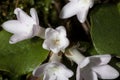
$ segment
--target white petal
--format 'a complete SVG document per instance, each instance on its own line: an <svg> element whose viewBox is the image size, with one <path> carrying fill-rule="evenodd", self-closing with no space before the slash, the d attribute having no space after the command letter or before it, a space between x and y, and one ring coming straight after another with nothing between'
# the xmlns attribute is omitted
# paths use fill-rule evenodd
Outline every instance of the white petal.
<svg viewBox="0 0 120 80"><path fill-rule="evenodd" d="M39 21L37 13L35 9L33 8L31 8L30 11L30 13L32 17L32 18L37 22L35 23L39 25Z"/></svg>
<svg viewBox="0 0 120 80"><path fill-rule="evenodd" d="M20 23L19 21L15 20L10 20L5 22L2 24L2 27L7 31L11 33L21 33L26 32L27 29L25 28L27 28L26 25Z"/></svg>
<svg viewBox="0 0 120 80"><path fill-rule="evenodd" d="M118 71L112 67L108 65L104 65L102 66L94 67L92 68L94 72L95 71L101 79L114 79L118 77L119 75Z"/></svg>
<svg viewBox="0 0 120 80"><path fill-rule="evenodd" d="M44 39L43 45L42 45L44 49L50 50L54 53L58 53L60 51L60 47L59 49L56 45L54 45L52 41L48 39L46 39L45 41Z"/></svg>
<svg viewBox="0 0 120 80"><path fill-rule="evenodd" d="M98 80L96 73L91 71L92 70L85 70L81 72L81 76L82 76L84 80Z"/></svg>
<svg viewBox="0 0 120 80"><path fill-rule="evenodd" d="M64 53L65 48L69 46L69 40L65 37L60 37L60 45L58 45L58 49L59 47Z"/></svg>
<svg viewBox="0 0 120 80"><path fill-rule="evenodd" d="M70 80L68 78L60 74L59 73L59 77L58 75L56 80Z"/></svg>
<svg viewBox="0 0 120 80"><path fill-rule="evenodd" d="M81 76L80 73L81 75L80 71L80 67L78 65L76 72L76 80L81 80Z"/></svg>
<svg viewBox="0 0 120 80"><path fill-rule="evenodd" d="M68 78L73 76L73 72L69 69L66 67L63 69L63 75Z"/></svg>
<svg viewBox="0 0 120 80"><path fill-rule="evenodd" d="M89 5L91 9L92 8L94 4L94 0L90 0L90 1Z"/></svg>
<svg viewBox="0 0 120 80"><path fill-rule="evenodd" d="M38 25L33 25L33 31L32 29L33 33L33 36L40 36L40 26Z"/></svg>
<svg viewBox="0 0 120 80"><path fill-rule="evenodd" d="M75 15L79 12L80 8L80 4L77 3L79 2L74 1L76 2L70 2L63 7L60 13L60 18L64 18L63 19L71 17Z"/></svg>
<svg viewBox="0 0 120 80"><path fill-rule="evenodd" d="M90 63L89 57L88 57L84 59L78 66L81 68L85 67L86 66Z"/></svg>
<svg viewBox="0 0 120 80"><path fill-rule="evenodd" d="M14 44L23 40L31 38L29 37L31 36L24 34L20 33L22 34L15 34L10 38L9 42L10 44Z"/></svg>
<svg viewBox="0 0 120 80"><path fill-rule="evenodd" d="M22 23L26 23L24 24L30 25L35 24L35 23L31 17L27 15L24 11L19 8L16 8L14 11L15 15L16 13L17 19Z"/></svg>
<svg viewBox="0 0 120 80"><path fill-rule="evenodd" d="M61 34L61 35L66 36L66 30L64 26L60 26L55 29Z"/></svg>
<svg viewBox="0 0 120 80"><path fill-rule="evenodd" d="M45 31L45 39L52 39L50 38L54 39L52 38L58 36L59 33L53 29L51 28L47 28Z"/></svg>
<svg viewBox="0 0 120 80"><path fill-rule="evenodd" d="M50 50L50 45L47 40L44 40L43 44L42 45L43 48L49 50Z"/></svg>
<svg viewBox="0 0 120 80"><path fill-rule="evenodd" d="M44 80L55 80L56 78L56 76L51 74L45 73L43 79Z"/></svg>
<svg viewBox="0 0 120 80"><path fill-rule="evenodd" d="M68 78L73 76L73 72L69 69L63 64L58 62L53 62L57 65L58 65L59 70L58 71L56 75L59 76L59 75L63 75L63 76Z"/></svg>
<svg viewBox="0 0 120 80"><path fill-rule="evenodd" d="M81 9L81 11L77 13L77 17L80 22L83 23L85 22L88 12L88 9L90 8L83 8L85 9Z"/></svg>
<svg viewBox="0 0 120 80"><path fill-rule="evenodd" d="M60 50L59 48L54 47L50 47L50 49L53 53L57 54Z"/></svg>
<svg viewBox="0 0 120 80"><path fill-rule="evenodd" d="M97 64L102 65L109 63L109 62L111 59L111 55L107 54L109 55L105 54L107 55L101 55L91 56L90 58L91 62L93 62Z"/></svg>
<svg viewBox="0 0 120 80"><path fill-rule="evenodd" d="M47 63L42 65L41 65L35 69L34 69L33 73L32 71L33 76L40 77L44 72L44 70L47 65Z"/></svg>

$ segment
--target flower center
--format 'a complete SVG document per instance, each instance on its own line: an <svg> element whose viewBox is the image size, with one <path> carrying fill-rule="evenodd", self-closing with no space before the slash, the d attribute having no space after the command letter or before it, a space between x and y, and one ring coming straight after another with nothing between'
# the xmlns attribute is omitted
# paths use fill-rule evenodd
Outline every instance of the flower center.
<svg viewBox="0 0 120 80"><path fill-rule="evenodd" d="M58 39L54 39L56 40L53 40L54 45L59 45L60 44L60 40Z"/></svg>

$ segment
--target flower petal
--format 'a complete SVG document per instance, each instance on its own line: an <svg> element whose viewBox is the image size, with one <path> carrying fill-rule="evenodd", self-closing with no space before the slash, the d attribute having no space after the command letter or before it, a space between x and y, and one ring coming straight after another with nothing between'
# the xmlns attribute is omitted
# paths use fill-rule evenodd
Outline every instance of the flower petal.
<svg viewBox="0 0 120 80"><path fill-rule="evenodd" d="M53 37L55 37L59 35L59 33L53 29L51 28L47 28L45 31L45 39L53 39Z"/></svg>
<svg viewBox="0 0 120 80"><path fill-rule="evenodd" d="M39 25L39 21L37 13L35 9L33 8L31 8L30 11L30 13L32 17L36 22L37 25Z"/></svg>
<svg viewBox="0 0 120 80"><path fill-rule="evenodd" d="M56 80L69 80L67 77L63 76L61 76L61 73L57 78Z"/></svg>
<svg viewBox="0 0 120 80"><path fill-rule="evenodd" d="M83 8L85 9L81 9L81 11L77 13L77 17L80 22L83 23L85 22L88 12L89 8Z"/></svg>
<svg viewBox="0 0 120 80"><path fill-rule="evenodd" d="M60 26L55 29L63 36L66 36L66 30L64 26Z"/></svg>
<svg viewBox="0 0 120 80"><path fill-rule="evenodd" d="M90 0L89 7L92 8L94 4L94 0Z"/></svg>
<svg viewBox="0 0 120 80"><path fill-rule="evenodd" d="M73 72L69 69L67 67L63 66L60 70L61 70L63 76L64 73L64 76L68 78L73 76Z"/></svg>
<svg viewBox="0 0 120 80"><path fill-rule="evenodd" d="M44 72L45 67L49 64L46 64L48 63L41 65L35 69L34 69L33 73L32 71L33 76L40 77Z"/></svg>
<svg viewBox="0 0 120 80"><path fill-rule="evenodd" d="M19 21L15 20L11 20L4 22L2 25L2 27L7 31L11 33L21 33L26 32L26 27L27 29L26 25L20 23Z"/></svg>
<svg viewBox="0 0 120 80"><path fill-rule="evenodd" d="M22 23L26 23L24 24L30 25L35 24L35 21L22 10L20 8L16 8L14 11L15 15L16 13L17 19Z"/></svg>
<svg viewBox="0 0 120 80"><path fill-rule="evenodd" d="M50 45L47 40L44 40L43 44L42 45L43 48L49 50L50 50Z"/></svg>
<svg viewBox="0 0 120 80"><path fill-rule="evenodd" d="M24 34L20 33L22 34L15 34L10 38L9 42L10 44L14 44L23 40L30 38L30 36L23 33Z"/></svg>
<svg viewBox="0 0 120 80"><path fill-rule="evenodd" d="M86 66L90 63L89 57L87 57L78 65L81 69L82 68Z"/></svg>
<svg viewBox="0 0 120 80"><path fill-rule="evenodd" d="M101 66L93 67L92 70L96 72L101 79L114 79L118 77L119 75L118 71L112 67L108 65L105 65Z"/></svg>
<svg viewBox="0 0 120 80"><path fill-rule="evenodd" d="M97 75L94 71L93 73L89 68L89 70L85 70L81 71L81 76L82 76L84 80L98 80Z"/></svg>
<svg viewBox="0 0 120 80"><path fill-rule="evenodd" d="M52 74L45 73L43 79L44 80L56 80L56 75Z"/></svg>
<svg viewBox="0 0 120 80"><path fill-rule="evenodd" d="M103 65L109 63L109 62L111 59L111 55L107 54L105 55L101 55L91 56L90 58L91 62L101 65Z"/></svg>
<svg viewBox="0 0 120 80"><path fill-rule="evenodd" d="M60 50L59 48L55 47L50 47L50 49L53 53L57 54Z"/></svg>
<svg viewBox="0 0 120 80"><path fill-rule="evenodd" d="M79 12L80 8L80 4L77 3L79 2L73 1L75 2L70 2L63 7L60 13L60 18L64 18L63 19L71 17L75 15Z"/></svg>
<svg viewBox="0 0 120 80"><path fill-rule="evenodd" d="M76 72L76 80L81 80L81 76L80 73L81 75L80 71L80 67L78 65Z"/></svg>
<svg viewBox="0 0 120 80"><path fill-rule="evenodd" d="M69 41L65 36L64 38L60 38L62 39L60 42L61 46L61 50L64 54L65 51L65 48L68 47L70 42Z"/></svg>

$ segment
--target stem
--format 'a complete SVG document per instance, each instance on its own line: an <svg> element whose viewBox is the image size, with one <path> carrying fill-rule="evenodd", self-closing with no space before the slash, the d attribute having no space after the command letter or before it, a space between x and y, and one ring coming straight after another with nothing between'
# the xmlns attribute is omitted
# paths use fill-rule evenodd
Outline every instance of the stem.
<svg viewBox="0 0 120 80"><path fill-rule="evenodd" d="M66 51L68 52L65 53L68 53L64 55L71 60L72 60L76 63L78 64L86 57L84 56L75 48L72 48Z"/></svg>
<svg viewBox="0 0 120 80"><path fill-rule="evenodd" d="M90 31L90 24L87 18L86 22L87 26L89 29Z"/></svg>
<svg viewBox="0 0 120 80"><path fill-rule="evenodd" d="M51 58L50 56L49 62L55 61L60 62L61 62L61 55L60 55L53 53L52 52Z"/></svg>
<svg viewBox="0 0 120 80"><path fill-rule="evenodd" d="M81 23L84 30L85 30L86 34L89 34L90 29L89 28L86 23Z"/></svg>
<svg viewBox="0 0 120 80"><path fill-rule="evenodd" d="M59 2L55 0L53 2L56 10L58 14L59 12L60 14L60 2Z"/></svg>
<svg viewBox="0 0 120 80"><path fill-rule="evenodd" d="M19 4L19 0L16 0L15 8L17 8L18 4Z"/></svg>

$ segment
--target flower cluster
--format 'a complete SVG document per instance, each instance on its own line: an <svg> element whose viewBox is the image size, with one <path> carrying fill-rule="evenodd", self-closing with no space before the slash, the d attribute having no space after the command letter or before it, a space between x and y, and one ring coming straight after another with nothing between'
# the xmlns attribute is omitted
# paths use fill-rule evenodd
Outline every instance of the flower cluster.
<svg viewBox="0 0 120 80"><path fill-rule="evenodd" d="M21 41L32 38L35 36L37 36L43 39L44 39L44 41L42 47L47 50L48 50L52 53L50 57L49 62L41 65L36 68L33 72L33 76L39 77L43 77L43 80L68 80L71 76L72 78L73 74L72 70L69 69L61 62L62 56L58 54L61 53L65 55L66 57L72 61L74 61L78 66L76 70L76 80L98 80L98 78L105 79L114 79L118 77L119 75L118 71L108 64L111 59L111 57L109 54L103 55L99 55L87 57L83 56L77 49L78 48L68 48L68 47L70 43L69 39L67 38L67 34L66 30L64 26L59 26L55 29L51 28L44 28L39 25L39 21L37 13L35 9L33 8L30 9L30 15L32 16L27 15L22 9L18 8L17 7L14 11L15 15L17 16L17 20L11 20L7 21L2 24L3 29L13 34L9 41L10 44L14 44ZM60 16L60 18L64 19L67 18L77 15L78 20L82 23L84 23L86 19L88 11L93 6L94 2L93 0L69 0L69 2L65 5L61 11Z"/></svg>

